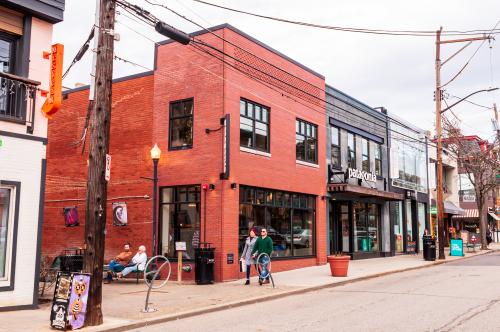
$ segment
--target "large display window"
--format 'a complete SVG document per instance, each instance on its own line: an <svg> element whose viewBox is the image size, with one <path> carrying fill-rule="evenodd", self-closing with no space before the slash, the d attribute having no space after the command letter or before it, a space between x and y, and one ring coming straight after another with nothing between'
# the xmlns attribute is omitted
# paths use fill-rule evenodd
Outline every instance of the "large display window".
<svg viewBox="0 0 500 332"><path fill-rule="evenodd" d="M240 186L240 193L239 222L239 253L241 254L250 229L256 227L260 234L260 228L266 228L269 236L273 241L273 257L290 257L313 256L315 253L315 205L316 197L311 195L302 194L259 188Z"/></svg>

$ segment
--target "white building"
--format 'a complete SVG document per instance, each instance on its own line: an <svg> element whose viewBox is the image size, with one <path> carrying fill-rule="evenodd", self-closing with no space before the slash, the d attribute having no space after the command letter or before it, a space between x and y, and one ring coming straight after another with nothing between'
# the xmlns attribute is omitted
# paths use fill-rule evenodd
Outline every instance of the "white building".
<svg viewBox="0 0 500 332"><path fill-rule="evenodd" d="M38 282L40 258L46 164L47 120L41 113L41 107L45 100L40 90L49 90L50 61L43 58L43 51L51 52L53 24L63 20L64 0L39 1L33 0L3 0L0 5L0 311L6 310L32 308L37 306L38 298Z"/></svg>

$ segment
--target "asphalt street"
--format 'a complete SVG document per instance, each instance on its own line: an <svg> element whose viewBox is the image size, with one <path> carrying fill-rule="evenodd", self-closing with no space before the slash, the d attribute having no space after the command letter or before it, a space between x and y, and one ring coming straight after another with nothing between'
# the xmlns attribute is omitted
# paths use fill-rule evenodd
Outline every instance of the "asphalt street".
<svg viewBox="0 0 500 332"><path fill-rule="evenodd" d="M490 331L500 331L500 252L408 272L394 274L374 279L256 304L141 328L132 331L297 331L303 332L322 331ZM242 290L251 293L255 286L242 286Z"/></svg>

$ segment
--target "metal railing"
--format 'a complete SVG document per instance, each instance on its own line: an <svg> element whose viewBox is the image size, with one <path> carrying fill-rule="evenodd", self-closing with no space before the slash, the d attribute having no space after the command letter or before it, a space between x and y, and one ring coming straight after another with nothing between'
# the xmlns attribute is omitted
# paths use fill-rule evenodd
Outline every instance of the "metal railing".
<svg viewBox="0 0 500 332"><path fill-rule="evenodd" d="M37 86L41 84L40 82L21 77L8 73L0 72L0 121L7 121L19 123L27 125L27 132L32 134L34 127L35 107Z"/></svg>

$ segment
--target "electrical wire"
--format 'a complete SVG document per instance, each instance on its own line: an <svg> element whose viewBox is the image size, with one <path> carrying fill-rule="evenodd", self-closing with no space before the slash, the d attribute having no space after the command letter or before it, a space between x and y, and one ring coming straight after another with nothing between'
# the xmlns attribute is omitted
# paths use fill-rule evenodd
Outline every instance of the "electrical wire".
<svg viewBox="0 0 500 332"><path fill-rule="evenodd" d="M218 57L210 52L207 53L207 50L202 50L206 53L214 57L223 62L232 68L240 72L242 72L239 68L235 68L234 64L228 62L224 59ZM418 139L416 139L412 137L389 128L388 130L403 136L404 137L406 137L414 142L421 144L424 144L424 142ZM335 105L335 107L336 107L348 113L357 117L359 117L359 115L351 112L340 107ZM390 119L393 121L401 125L401 126L408 127L403 123L402 123L396 119ZM332 106L334 106L334 105L325 100L318 97L317 98L321 101ZM373 124L377 125L385 130L386 130L386 126L373 122ZM362 119L359 120L364 120L370 122L371 122L371 119L368 119L361 117ZM253 79L254 79L262 83L264 83L260 79L253 77ZM366 125L366 122L364 123L360 121L356 121L361 125ZM275 90L274 88L272 89L276 91L284 96L283 92ZM252 93L252 92L245 88L242 89L248 92ZM223 53L223 55L228 55L224 52L219 50L217 50ZM230 84L234 84L233 82L225 80ZM218 76L223 79L225 79L216 74L212 72L214 75ZM285 111L290 112L289 110L283 108ZM299 116L299 115L292 112L295 116ZM243 72L246 75L250 75L248 73L244 72ZM311 110L318 112L320 112L313 109ZM192 62L191 62L192 64L196 65L198 65ZM265 83L263 84L265 84L269 87L270 86ZM311 101L305 100L309 103ZM213 47L215 46L211 45L209 46ZM132 31L133 29L129 27ZM322 111L320 113L323 115ZM251 66L247 64L247 65L251 67ZM142 34L137 33L140 35ZM156 42L153 43L157 44ZM242 88L241 85L240 88ZM214 32L209 32L212 33ZM207 68L202 68L205 69Z"/></svg>
<svg viewBox="0 0 500 332"><path fill-rule="evenodd" d="M242 14L275 21L297 25L330 30L335 30L339 31L361 33L385 35L405 36L426 37L434 37L437 31L427 30L400 30L378 29L372 29L352 27L346 27L323 25L286 19L282 18L259 14L241 10L220 5L200 0L192 0L195 2L206 5ZM482 34L489 30L477 29L479 30L459 31L445 31L442 35L452 36L467 35L475 35ZM499 29L490 32L494 34L500 33Z"/></svg>
<svg viewBox="0 0 500 332"><path fill-rule="evenodd" d="M485 106L471 101L466 99L463 101L468 103L479 107L487 110L491 110L492 107ZM453 95L449 94L450 97L461 100L463 98Z"/></svg>
<svg viewBox="0 0 500 332"><path fill-rule="evenodd" d="M207 43L201 41L193 37L193 42L198 43L204 44L204 46L208 47L224 55L249 67L266 75L272 79L278 80L282 83L291 87L294 89L298 90L302 93L308 94L310 97L315 98L324 103L328 105L335 106L326 100L307 92L300 89L269 74L242 61L211 45ZM212 31L198 23L177 12L165 5L154 2L150 0L145 0L147 3L164 8L187 21L201 28L221 40L228 43L233 46L237 47L237 48L250 53L253 54L251 51L244 49L228 40L216 34ZM360 117L358 115L341 108L335 105L337 107L357 117ZM395 119L393 121L398 123L402 126L406 127L405 123L402 123ZM218 59L232 67L234 66L223 59ZM271 65L276 68L282 71L282 69L269 63L266 60L266 63ZM322 90L320 91L326 93L326 91L322 88L317 87L313 85L313 86ZM288 73L294 77L300 79L300 78L292 74ZM368 121L372 121L369 119L363 118L363 120ZM256 57L264 61L264 58ZM385 126L379 125L385 130ZM239 68L235 68L236 70L241 71ZM310 102L309 99L305 101Z"/></svg>
<svg viewBox="0 0 500 332"><path fill-rule="evenodd" d="M63 80L68 74L71 69L77 62L81 60L81 59L88 49L90 44L89 44L92 39L93 39L94 35L95 28L93 25L87 39L81 47L73 59L71 63L62 76Z"/></svg>

